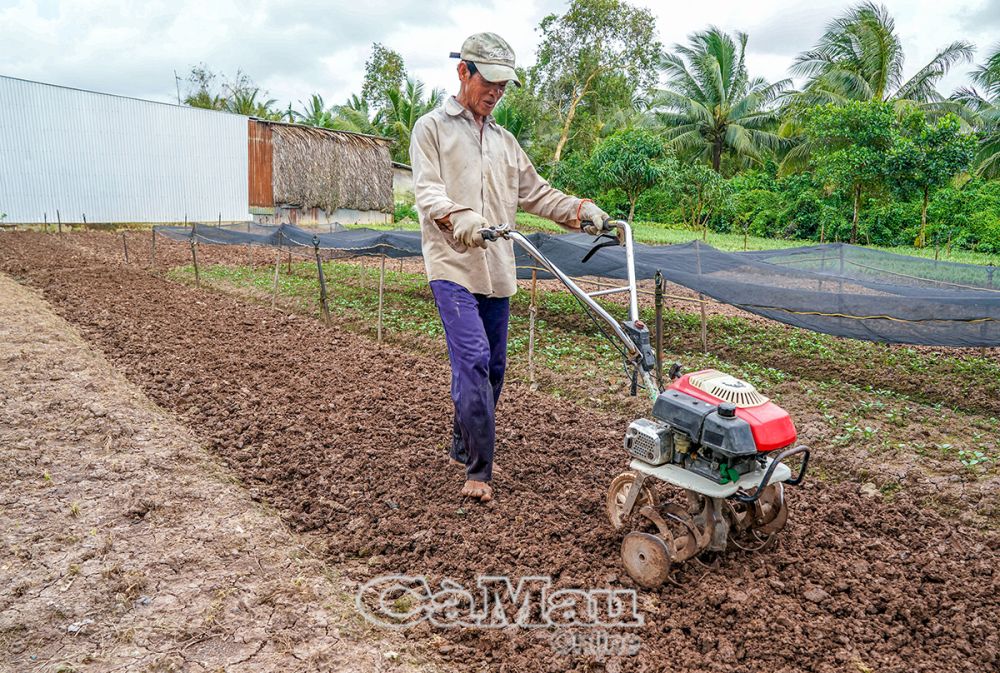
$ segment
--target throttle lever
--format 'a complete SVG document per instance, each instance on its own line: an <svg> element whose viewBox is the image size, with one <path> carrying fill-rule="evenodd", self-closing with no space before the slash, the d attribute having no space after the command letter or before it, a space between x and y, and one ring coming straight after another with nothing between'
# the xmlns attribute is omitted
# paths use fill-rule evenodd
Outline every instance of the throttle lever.
<svg viewBox="0 0 1000 673"><path fill-rule="evenodd" d="M507 224L498 225L480 229L479 232L484 241L495 241L503 238L507 238L511 227Z"/></svg>

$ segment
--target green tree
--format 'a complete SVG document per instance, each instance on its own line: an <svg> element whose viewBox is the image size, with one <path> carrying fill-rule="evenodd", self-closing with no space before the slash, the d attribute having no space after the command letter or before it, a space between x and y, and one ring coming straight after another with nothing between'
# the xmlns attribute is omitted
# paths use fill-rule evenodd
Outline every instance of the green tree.
<svg viewBox="0 0 1000 673"><path fill-rule="evenodd" d="M892 18L885 7L867 1L852 8L831 23L814 48L799 55L791 69L792 75L809 78L800 96L807 104L830 103L842 104L851 101L872 101L906 103L945 110L954 109L934 87L956 62L971 60L975 47L967 41L956 41L941 50L909 79L903 80L903 49Z"/></svg>
<svg viewBox="0 0 1000 673"><path fill-rule="evenodd" d="M258 99L262 92L257 88L235 90L227 96L223 109L228 112L265 119L280 120L282 113L273 109L276 103L276 99Z"/></svg>
<svg viewBox="0 0 1000 673"><path fill-rule="evenodd" d="M446 95L442 89L434 89L425 99L424 92L424 83L409 77L403 89L388 92L388 106L376 117L375 124L380 133L395 140L392 152L394 160L403 163L408 163L410 138L414 125L419 118L440 105Z"/></svg>
<svg viewBox="0 0 1000 673"><path fill-rule="evenodd" d="M961 132L959 120L953 115L948 115L929 125L925 114L919 110L913 110L901 121L901 134L888 158L889 170L905 191L916 191L921 197L921 221L919 233L914 242L915 247L922 247L926 244L928 203L933 192L946 184L959 173L968 169L975 151L975 138L969 134Z"/></svg>
<svg viewBox="0 0 1000 673"><path fill-rule="evenodd" d="M293 112L295 121L300 123L317 127L328 128L333 128L333 112L326 106L321 94L313 93L307 103L299 102L302 106L302 110Z"/></svg>
<svg viewBox="0 0 1000 673"><path fill-rule="evenodd" d="M223 77L221 86L217 88L216 82L221 78L204 63L192 67L187 79L189 89L184 100L185 104L195 107L220 110L264 119L279 120L284 116L284 112L275 110L276 101L267 97L267 92L262 90L242 69L238 69L233 79Z"/></svg>
<svg viewBox="0 0 1000 673"><path fill-rule="evenodd" d="M402 56L397 52L387 48L380 43L373 43L371 53L365 64L365 74L361 91L361 99L365 101L377 111L382 109L390 104L389 97L392 92L397 92L402 89L407 77L407 73Z"/></svg>
<svg viewBox="0 0 1000 673"><path fill-rule="evenodd" d="M976 158L976 173L982 177L991 178L1000 178L1000 44L996 44L983 64L976 67L970 74L974 86L958 90L953 98L968 107L974 114L974 121L980 140Z"/></svg>
<svg viewBox="0 0 1000 673"><path fill-rule="evenodd" d="M887 168L886 157L895 144L898 134L897 121L892 107L888 103L855 101L840 106L828 104L812 108L805 114L805 134L813 149L813 161L819 178L835 187L847 190L851 195L853 210L850 240L852 244L857 242L860 209L864 190L883 183Z"/></svg>
<svg viewBox="0 0 1000 673"><path fill-rule="evenodd" d="M681 154L701 157L719 173L724 152L730 154L744 164L751 161L759 163L770 153L782 146L783 140L775 133L779 120L776 100L791 83L787 79L771 84L762 78L750 78L745 64L746 34L737 32L735 40L713 26L709 30L690 35L688 46L674 45L675 53L665 54L660 65L667 78L667 87L658 92L653 101L656 121L663 126L671 147Z"/></svg>
<svg viewBox="0 0 1000 673"><path fill-rule="evenodd" d="M683 167L675 183L678 194L677 201L682 219L693 229L702 231L703 240L707 240L708 223L715 217L725 212L731 212L732 188L716 171L701 163L696 163Z"/></svg>
<svg viewBox="0 0 1000 673"><path fill-rule="evenodd" d="M552 163L558 163L566 150L579 109L609 85L625 89L628 95L617 97L620 105L630 104L635 92L645 93L655 81L655 71L648 66L654 62L660 46L656 39L655 19L651 11L634 7L623 0L572 0L564 15L549 15L542 20L539 27L542 37L533 71L538 83L538 92L558 121L558 137L552 157Z"/></svg>
<svg viewBox="0 0 1000 673"><path fill-rule="evenodd" d="M592 172L603 189L622 189L629 203L628 223L632 222L634 218L636 201L643 192L655 186L666 177L669 171L669 164L665 161L667 154L664 144L656 135L648 131L637 129L618 132L599 144L591 157L590 164Z"/></svg>
<svg viewBox="0 0 1000 673"><path fill-rule="evenodd" d="M841 104L852 101L891 102L898 113L903 114L908 108L919 107L933 115L942 115L950 111L964 118L968 116L967 108L959 101L947 100L935 87L956 63L973 58L974 46L967 41L956 41L942 49L910 78L903 81L904 52L892 17L886 8L872 2L866 2L855 6L829 24L816 46L798 56L790 69L792 76L806 78L805 88L787 97L784 123L779 133L791 141L791 148L782 161L781 172L786 173L807 167L812 146L806 140L802 125L802 112L812 106L827 103Z"/></svg>
<svg viewBox="0 0 1000 673"><path fill-rule="evenodd" d="M200 63L192 67L186 79L187 85L187 92L183 100L184 104L194 107L219 110L224 109L225 103L224 97L216 87L217 74L210 69L205 63Z"/></svg>
<svg viewBox="0 0 1000 673"><path fill-rule="evenodd" d="M354 93L345 104L332 108L332 129L372 135L381 135L381 130L377 127L373 118L373 114L367 102Z"/></svg>
<svg viewBox="0 0 1000 673"><path fill-rule="evenodd" d="M511 132L526 151L530 151L535 139L536 124L542 115L541 102L534 93L534 88L530 73L522 69L517 69L518 76L524 87L509 86L492 114L496 122Z"/></svg>

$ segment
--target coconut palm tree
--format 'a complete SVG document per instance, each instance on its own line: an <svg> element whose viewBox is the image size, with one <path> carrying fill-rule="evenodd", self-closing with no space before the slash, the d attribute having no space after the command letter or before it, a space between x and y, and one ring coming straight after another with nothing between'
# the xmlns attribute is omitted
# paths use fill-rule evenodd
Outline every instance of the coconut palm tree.
<svg viewBox="0 0 1000 673"><path fill-rule="evenodd" d="M807 77L807 82L798 99L808 104L841 103L849 101L877 101L920 106L930 111L957 111L934 87L956 63L971 60L975 47L967 41L955 41L938 52L933 59L907 80L903 80L904 55L901 42L895 30L894 21L885 7L871 2L865 2L852 8L831 23L814 48L799 55L790 70L792 76Z"/></svg>
<svg viewBox="0 0 1000 673"><path fill-rule="evenodd" d="M424 84L418 80L407 78L405 86L399 90L387 92L387 106L376 116L375 125L383 135L394 138L393 159L406 164L409 160L409 152L410 136L417 119L440 105L444 99L446 93L441 89L433 89L425 101L424 96Z"/></svg>
<svg viewBox="0 0 1000 673"><path fill-rule="evenodd" d="M300 123L318 127L329 128L333 128L333 116L330 109L327 108L321 95L314 92L307 103L299 102L302 107L302 111L294 111L295 120Z"/></svg>
<svg viewBox="0 0 1000 673"><path fill-rule="evenodd" d="M280 119L281 113L273 110L277 102L276 99L258 100L260 89L254 88L252 89L236 89L225 101L224 108L227 112L266 119Z"/></svg>
<svg viewBox="0 0 1000 673"><path fill-rule="evenodd" d="M962 103L973 112L975 124L980 135L980 142L976 160L976 173L984 177L991 178L1000 178L1000 42L993 47L993 52L982 65L978 66L969 74L974 84L970 89L964 87L956 92L953 99Z"/></svg>
<svg viewBox="0 0 1000 673"><path fill-rule="evenodd" d="M954 113L967 124L970 120L969 110L958 101L947 99L937 91L936 85L956 63L971 60L975 48L970 42L956 41L939 51L934 58L903 82L904 56L901 41L896 32L894 21L886 8L870 1L854 7L830 23L814 48L799 55L790 69L791 75L807 79L802 91L792 92L786 97L784 121L779 133L790 140L792 147L782 160L781 172L785 173L806 168L812 147L803 139L800 112L814 105L830 103L840 105L852 101L891 102L900 116L913 107L922 108L931 120L950 112Z"/></svg>
<svg viewBox="0 0 1000 673"><path fill-rule="evenodd" d="M332 117L332 129L380 136L381 132L376 126L373 120L374 116L366 100L356 94L352 94L345 105L331 107Z"/></svg>
<svg viewBox="0 0 1000 673"><path fill-rule="evenodd" d="M741 163L760 162L770 153L780 148L784 141L775 133L779 120L776 101L791 83L788 79L769 84L764 78L749 76L744 59L748 35L737 32L734 39L717 28L711 27L707 31L695 33L689 37L688 45L675 45L674 52L663 55L660 67L667 77L667 87L655 93L652 103L652 113L656 122L662 127L669 146L682 156L693 155L703 159L719 173L723 154L729 154Z"/></svg>

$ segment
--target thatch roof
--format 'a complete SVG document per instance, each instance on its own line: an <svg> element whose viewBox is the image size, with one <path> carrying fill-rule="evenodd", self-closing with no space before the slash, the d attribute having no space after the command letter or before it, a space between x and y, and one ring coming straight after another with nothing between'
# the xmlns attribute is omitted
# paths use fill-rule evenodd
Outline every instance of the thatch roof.
<svg viewBox="0 0 1000 673"><path fill-rule="evenodd" d="M328 214L339 208L393 212L392 172L389 139L298 125L274 123L272 127L273 137L273 185L275 202L303 207L322 207Z"/></svg>

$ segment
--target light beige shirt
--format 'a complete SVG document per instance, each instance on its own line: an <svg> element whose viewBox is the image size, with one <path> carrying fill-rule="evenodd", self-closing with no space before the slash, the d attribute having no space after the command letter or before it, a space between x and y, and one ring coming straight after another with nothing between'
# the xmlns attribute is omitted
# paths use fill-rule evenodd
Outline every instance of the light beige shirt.
<svg viewBox="0 0 1000 673"><path fill-rule="evenodd" d="M435 221L453 212L470 209L482 215L490 225L507 224L514 227L517 208L571 227L575 225L581 200L555 189L540 177L513 135L488 116L481 131L472 114L452 96L441 106L416 121L411 137L410 153L413 172L415 203L421 222L423 255L429 280L448 280L463 286L474 293L497 297L510 297L516 292L515 264L512 240L488 242L486 250L474 247L457 251L450 233L442 231Z"/></svg>

